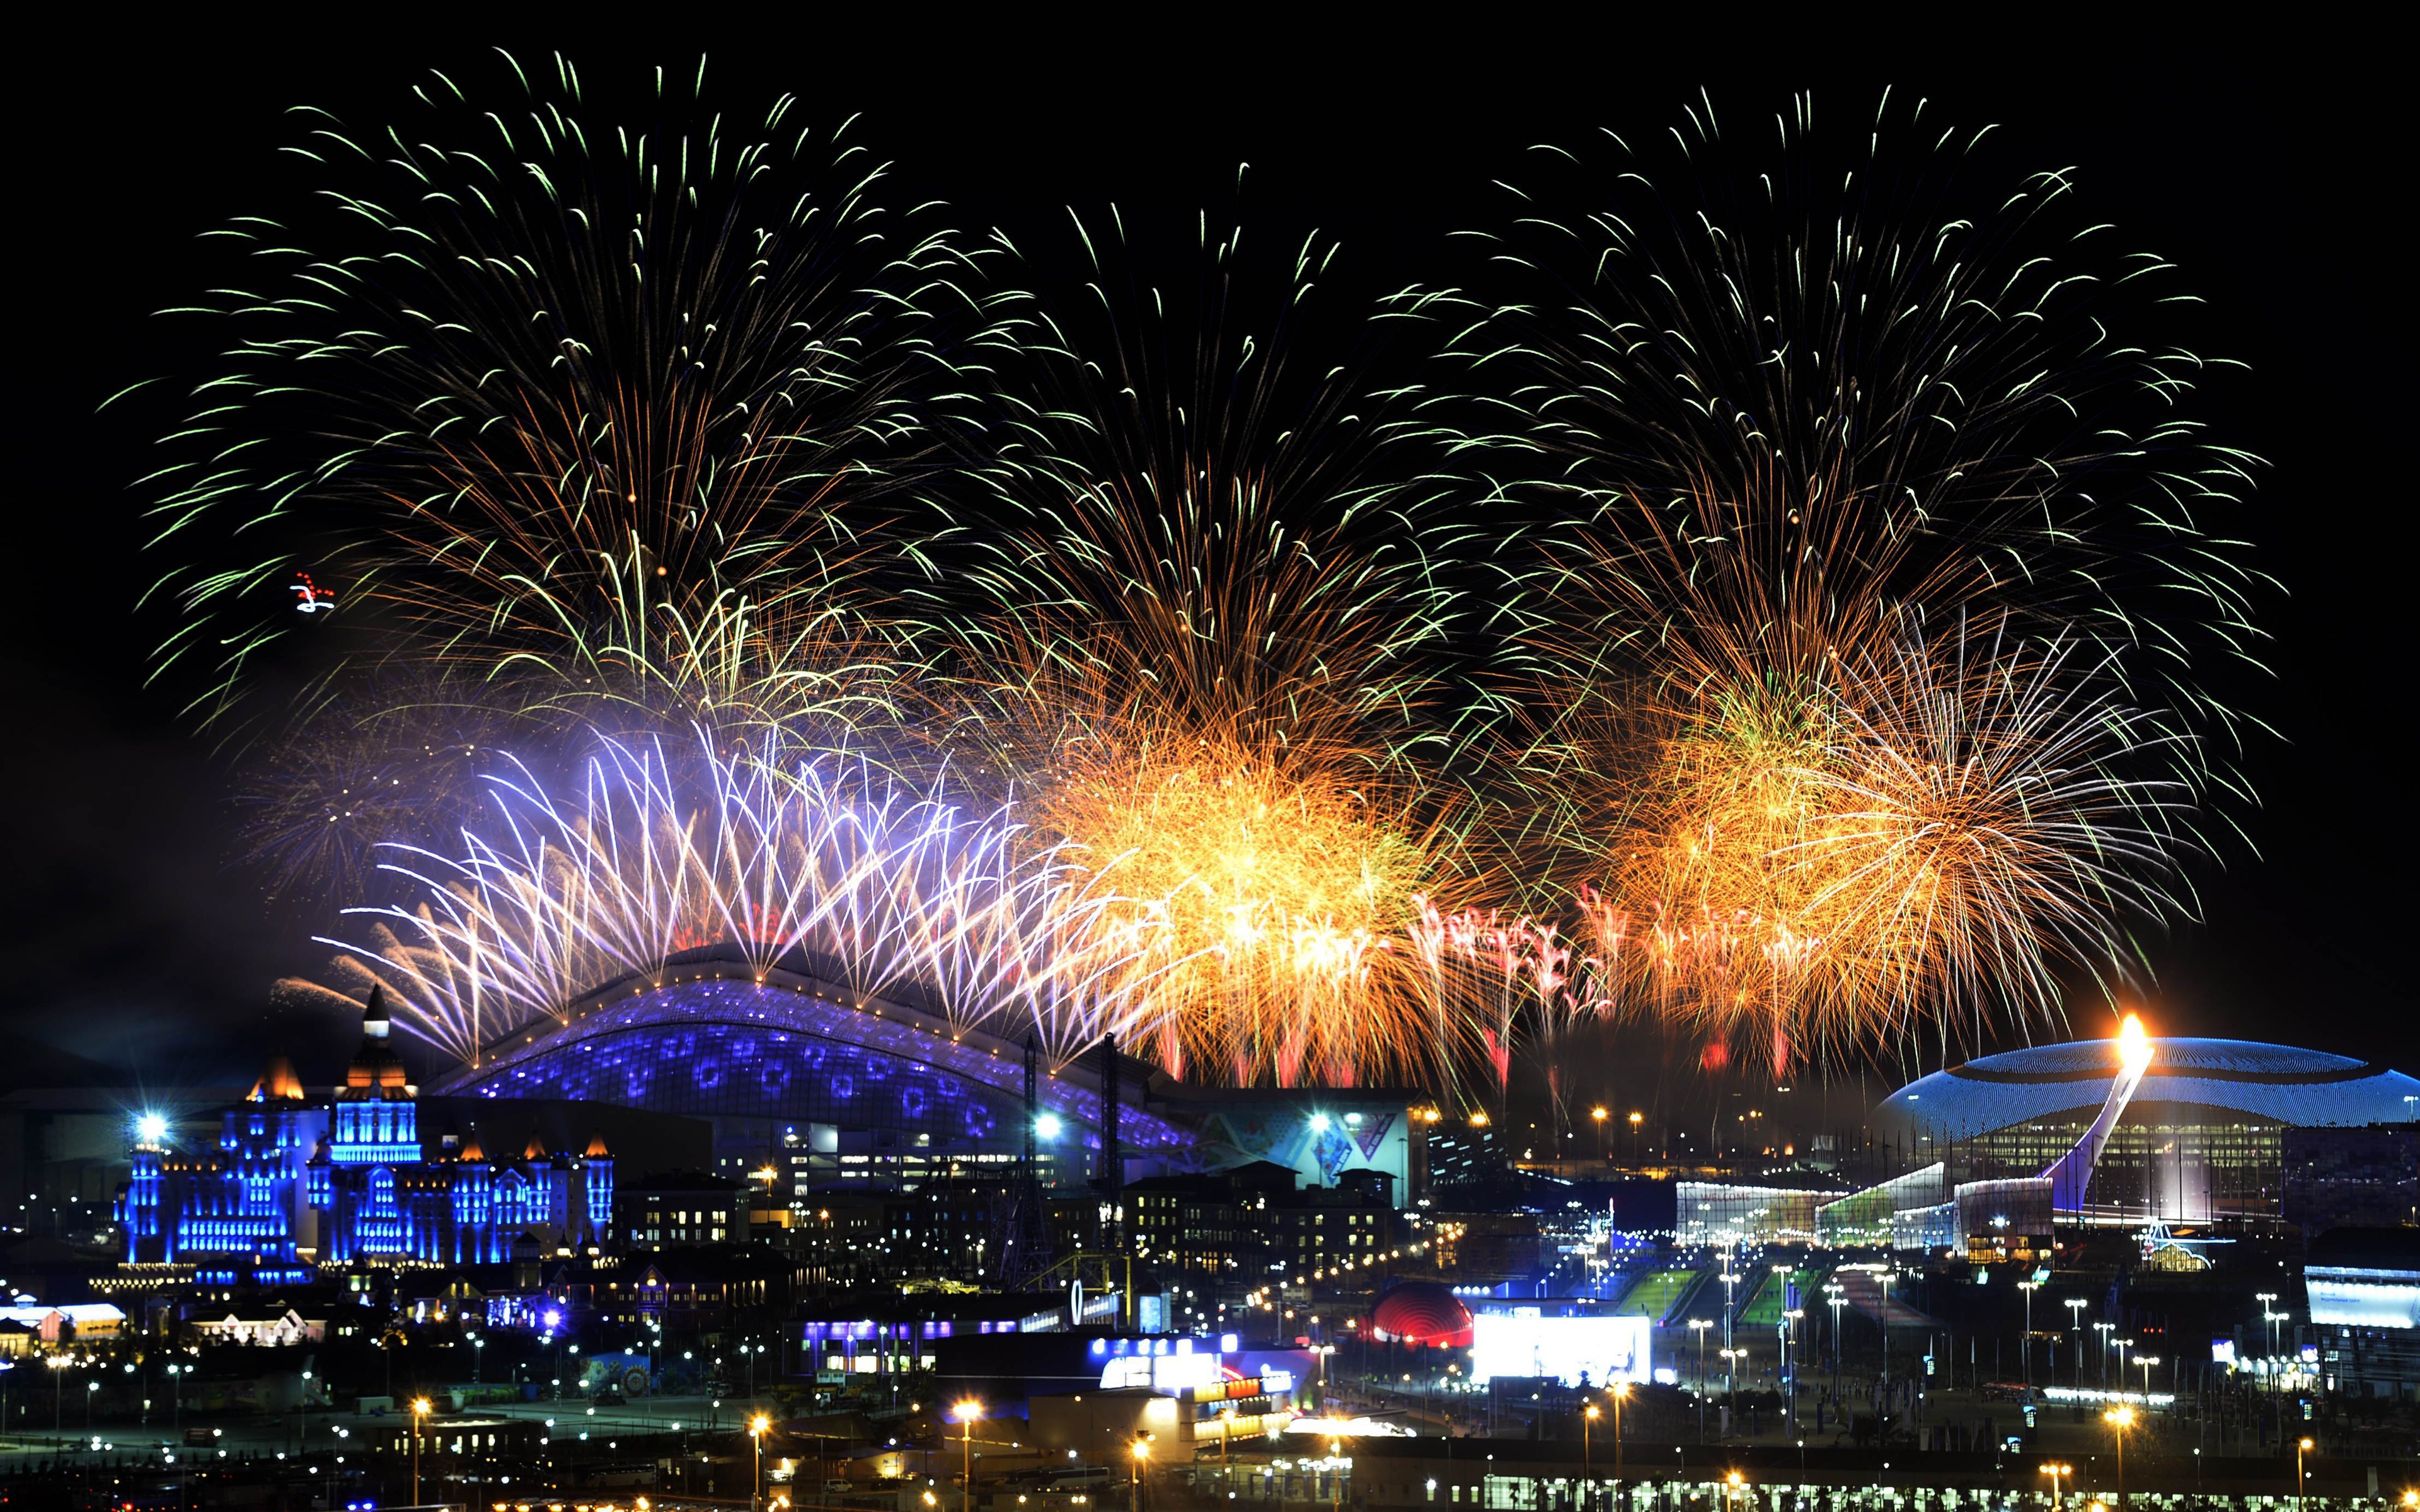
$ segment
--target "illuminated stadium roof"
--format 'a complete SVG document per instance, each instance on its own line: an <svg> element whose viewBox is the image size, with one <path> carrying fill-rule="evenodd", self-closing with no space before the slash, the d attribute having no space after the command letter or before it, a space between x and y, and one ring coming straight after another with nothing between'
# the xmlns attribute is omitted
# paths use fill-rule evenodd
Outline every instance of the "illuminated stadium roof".
<svg viewBox="0 0 2420 1512"><path fill-rule="evenodd" d="M2380 1065L2317 1051L2226 1039L2153 1039L2153 1058L2132 1103L2198 1105L2291 1126L2335 1126L2408 1121L2420 1114L2420 1081ZM2099 1040L2033 1047L1987 1057L1923 1077L1894 1093L1876 1108L1877 1125L1962 1138L2029 1121L2071 1118L2086 1122L2099 1109L2119 1067L2116 1042Z"/></svg>
<svg viewBox="0 0 2420 1512"><path fill-rule="evenodd" d="M873 999L793 973L711 959L672 968L662 985L626 982L593 995L570 1011L565 1023L518 1031L436 1089L462 1097L588 1099L715 1120L752 1120L926 1134L937 1147L974 1142L1005 1149L1022 1142L1023 1051L1017 1046L892 1002ZM1071 1126L1067 1137L1098 1148L1099 1084L1089 1066L1041 1073L1037 1100ZM1143 1151L1185 1142L1174 1126L1132 1105L1122 1096L1121 1148ZM1147 1069L1135 1065L1129 1087L1139 1092Z"/></svg>

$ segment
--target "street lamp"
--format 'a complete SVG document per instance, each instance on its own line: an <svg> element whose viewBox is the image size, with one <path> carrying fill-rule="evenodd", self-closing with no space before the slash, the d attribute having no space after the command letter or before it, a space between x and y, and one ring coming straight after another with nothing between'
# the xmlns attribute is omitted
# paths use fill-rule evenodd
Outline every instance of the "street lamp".
<svg viewBox="0 0 2420 1512"><path fill-rule="evenodd" d="M1629 1390L1629 1381L1616 1381L1608 1388L1614 1406L1614 1429L1615 1463L1613 1487L1616 1507L1620 1505L1623 1479L1622 1454L1621 1405Z"/></svg>
<svg viewBox="0 0 2420 1512"><path fill-rule="evenodd" d="M2100 1321L2092 1325L2101 1336L2102 1348L2097 1353L2099 1381L2104 1388L2107 1383L2107 1359L2111 1335L2114 1331L2115 1324L2105 1321Z"/></svg>
<svg viewBox="0 0 2420 1512"><path fill-rule="evenodd" d="M1690 1319L1687 1325L1697 1334L1699 1377L1698 1385L1699 1406L1699 1435L1700 1443L1704 1442L1705 1372L1705 1331L1711 1327L1710 1319Z"/></svg>
<svg viewBox="0 0 2420 1512"><path fill-rule="evenodd" d="M2118 1512L2123 1512L2126 1505L2123 1461L2124 1436L2127 1428L2133 1425L2135 1414L2131 1407L2120 1405L2104 1412L2104 1420L2112 1426L2115 1435Z"/></svg>
<svg viewBox="0 0 2420 1512"><path fill-rule="evenodd" d="M1723 1274L1719 1277L1725 1288L1726 1308L1723 1322L1726 1346L1732 1343L1733 1290L1740 1277L1733 1273L1730 1258L1726 1256Z"/></svg>
<svg viewBox="0 0 2420 1512"><path fill-rule="evenodd" d="M2080 1338L2081 1312L2087 1304L2084 1298L2071 1298L2064 1301L2064 1305L2071 1310L2071 1328L2072 1350L2075 1357L2075 1384L2078 1389L2082 1389Z"/></svg>
<svg viewBox="0 0 2420 1512"><path fill-rule="evenodd" d="M2297 1512L2302 1512L2304 1490L2304 1456L2315 1447L2312 1438L2304 1437L2298 1440L2296 1459L2297 1474Z"/></svg>
<svg viewBox="0 0 2420 1512"><path fill-rule="evenodd" d="M1726 1478L1726 1499L1734 1505L1745 1497L1745 1482L1743 1473L1733 1469Z"/></svg>
<svg viewBox="0 0 2420 1512"><path fill-rule="evenodd" d="M1132 1489L1130 1499L1130 1512L1140 1512L1140 1473L1149 1456L1149 1432L1139 1432L1131 1443L1131 1459ZM1335 1458L1331 1449L1331 1458Z"/></svg>
<svg viewBox="0 0 2420 1512"><path fill-rule="evenodd" d="M962 1512L971 1512L971 1429L982 1412L982 1403L972 1398L966 1398L955 1404L954 1411L962 1424L963 1477L962 1482Z"/></svg>
<svg viewBox="0 0 2420 1512"><path fill-rule="evenodd" d="M1885 1398L1888 1398L1890 1357L1889 1332L1890 1287L1896 1276L1896 1269L1886 1268L1879 1274L1882 1301L1879 1318L1883 1349L1881 1377Z"/></svg>
<svg viewBox="0 0 2420 1512"><path fill-rule="evenodd" d="M770 1427L769 1416L760 1412L751 1417L748 1429L753 1448L754 1470L752 1484L752 1512L760 1505L762 1494L762 1437Z"/></svg>
<svg viewBox="0 0 2420 1512"><path fill-rule="evenodd" d="M2039 1288L2040 1282L2029 1279L2017 1283L2024 1294L2024 1336L2021 1352L2024 1368L2024 1381L2028 1388L2032 1385L2030 1363L2031 1325L2031 1304L2034 1293Z"/></svg>
<svg viewBox="0 0 2420 1512"><path fill-rule="evenodd" d="M1837 1406L1839 1396L1839 1374L1841 1364L1841 1344L1840 1334L1841 1309L1846 1301L1844 1285L1827 1281L1824 1288L1827 1304L1833 1313L1831 1339L1832 1369L1832 1394Z"/></svg>
<svg viewBox="0 0 2420 1512"><path fill-rule="evenodd" d="M1583 1477L1584 1494L1593 1503L1592 1464L1590 1443L1590 1427L1601 1417L1601 1409L1591 1401L1583 1410Z"/></svg>
<svg viewBox="0 0 2420 1512"><path fill-rule="evenodd" d="M1799 1421L1796 1414L1798 1389L1796 1373L1803 1359L1803 1343L1795 1340L1795 1330L1804 1317L1804 1308L1792 1308L1782 1312L1781 1335L1781 1356L1786 1374L1788 1425L1791 1432L1795 1433ZM1799 1345L1800 1354L1793 1356L1792 1350L1794 1343Z"/></svg>
<svg viewBox="0 0 2420 1512"><path fill-rule="evenodd" d="M1236 1413L1233 1405L1221 1406L1218 1415L1221 1425L1220 1443L1221 1451L1221 1466L1220 1486L1222 1500L1231 1499L1231 1452Z"/></svg>
<svg viewBox="0 0 2420 1512"><path fill-rule="evenodd" d="M1591 1117L1595 1124L1599 1138L1599 1157L1601 1162L1608 1158L1606 1141L1606 1122L1609 1116L1609 1109L1603 1105L1597 1105L1591 1109Z"/></svg>
<svg viewBox="0 0 2420 1512"><path fill-rule="evenodd" d="M2134 1363L2143 1367L2145 1388L2144 1392L2146 1406L2149 1406L2150 1389L2150 1369L2161 1362L2158 1356L2138 1355L2134 1357Z"/></svg>
<svg viewBox="0 0 2420 1512"><path fill-rule="evenodd" d="M414 1506L422 1504L420 1471L421 1440L424 1424L432 1405L429 1399L424 1396L414 1399L411 1404L412 1418L412 1500Z"/></svg>
<svg viewBox="0 0 2420 1512"><path fill-rule="evenodd" d="M2072 1465L2047 1463L2040 1467L2040 1473L2051 1477L2054 1504L2054 1512L2058 1512L2061 1505L2061 1477L2071 1477L2073 1473Z"/></svg>

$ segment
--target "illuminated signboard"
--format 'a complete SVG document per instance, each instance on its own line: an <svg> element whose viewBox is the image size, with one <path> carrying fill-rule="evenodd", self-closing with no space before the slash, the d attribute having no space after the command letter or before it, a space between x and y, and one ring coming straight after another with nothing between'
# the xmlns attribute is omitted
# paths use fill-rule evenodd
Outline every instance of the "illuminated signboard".
<svg viewBox="0 0 2420 1512"><path fill-rule="evenodd" d="M1533 1314L1481 1313L1474 1318L1471 1378L1482 1382L1495 1377L1552 1378L1575 1386L1584 1375L1593 1385L1614 1381L1644 1381L1650 1378L1650 1319L1638 1317L1544 1317Z"/></svg>
<svg viewBox="0 0 2420 1512"><path fill-rule="evenodd" d="M2420 1327L2420 1276L2410 1273L2341 1267L2310 1266L2304 1271L2310 1322L2316 1325L2402 1329Z"/></svg>

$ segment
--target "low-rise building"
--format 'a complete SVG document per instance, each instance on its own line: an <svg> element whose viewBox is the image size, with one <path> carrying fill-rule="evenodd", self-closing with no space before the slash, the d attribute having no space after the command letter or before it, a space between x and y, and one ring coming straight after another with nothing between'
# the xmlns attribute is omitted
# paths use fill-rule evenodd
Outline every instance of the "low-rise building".
<svg viewBox="0 0 2420 1512"><path fill-rule="evenodd" d="M195 1335L209 1342L256 1347L276 1347L324 1342L327 1335L327 1319L307 1319L290 1305L271 1303L244 1304L209 1309L188 1319L188 1326Z"/></svg>
<svg viewBox="0 0 2420 1512"><path fill-rule="evenodd" d="M747 1242L749 1195L743 1182L697 1171L658 1172L621 1186L615 1196L615 1233L625 1250L644 1251L675 1246L716 1245Z"/></svg>
<svg viewBox="0 0 2420 1512"><path fill-rule="evenodd" d="M29 1331L30 1340L42 1350L56 1350L62 1346L114 1341L124 1335L127 1317L118 1306L107 1303L20 1305L0 1308L0 1324L16 1324Z"/></svg>

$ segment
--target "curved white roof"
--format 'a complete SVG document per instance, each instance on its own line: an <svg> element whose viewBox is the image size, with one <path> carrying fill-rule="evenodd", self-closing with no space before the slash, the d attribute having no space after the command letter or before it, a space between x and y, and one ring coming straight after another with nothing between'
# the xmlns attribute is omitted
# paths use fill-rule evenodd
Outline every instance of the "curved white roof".
<svg viewBox="0 0 2420 1512"><path fill-rule="evenodd" d="M2132 1103L2195 1104L2292 1126L2341 1126L2410 1121L2420 1117L2420 1081L2382 1066L2319 1051L2229 1039L2153 1039L2153 1058ZM2118 1069L2118 1046L2111 1039L2039 1046L1990 1056L1920 1078L1892 1094L1876 1108L1875 1122L1883 1127L1914 1129L1939 1137L1965 1137L2015 1124L2072 1114L2086 1119L2100 1107Z"/></svg>

